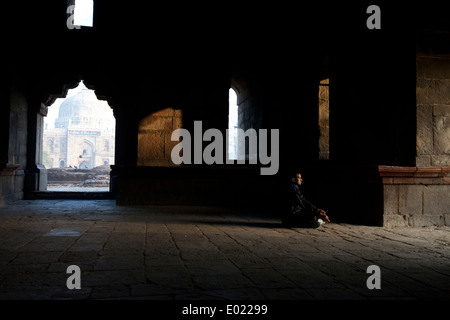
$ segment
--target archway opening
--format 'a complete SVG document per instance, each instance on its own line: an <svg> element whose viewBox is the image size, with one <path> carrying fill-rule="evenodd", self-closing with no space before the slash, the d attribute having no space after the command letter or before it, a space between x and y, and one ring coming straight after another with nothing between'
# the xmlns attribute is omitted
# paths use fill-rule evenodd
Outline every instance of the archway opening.
<svg viewBox="0 0 450 320"><path fill-rule="evenodd" d="M69 90L66 97L57 99L48 109L48 114L44 121L42 156L43 163L47 170L47 191L84 192L101 192L110 191L110 165L114 165L115 143L115 119L111 108L106 101L98 100L93 90L88 90L81 80L77 87Z"/></svg>

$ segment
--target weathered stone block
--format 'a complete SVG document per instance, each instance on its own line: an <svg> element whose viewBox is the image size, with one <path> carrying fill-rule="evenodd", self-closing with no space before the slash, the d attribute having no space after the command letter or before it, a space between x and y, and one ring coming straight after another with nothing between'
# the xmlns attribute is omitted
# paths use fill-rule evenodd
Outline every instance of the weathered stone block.
<svg viewBox="0 0 450 320"><path fill-rule="evenodd" d="M450 104L450 96L448 92L450 91L450 79L441 79L437 80L425 79L416 79L416 100L418 105L427 104Z"/></svg>
<svg viewBox="0 0 450 320"><path fill-rule="evenodd" d="M444 218L443 215L430 215L424 214L426 215L414 215L410 217L409 218L409 226L416 227L437 226L441 226L445 224Z"/></svg>
<svg viewBox="0 0 450 320"><path fill-rule="evenodd" d="M427 105L417 105L417 124L416 147L417 153L418 155L427 154L433 154L433 108Z"/></svg>
<svg viewBox="0 0 450 320"><path fill-rule="evenodd" d="M450 105L434 105L433 108L433 115L436 116L450 116Z"/></svg>
<svg viewBox="0 0 450 320"><path fill-rule="evenodd" d="M450 185L432 185L424 187L424 214L433 215L437 215L450 214Z"/></svg>
<svg viewBox="0 0 450 320"><path fill-rule="evenodd" d="M417 105L417 126L416 143L416 147L417 155L432 154L433 152L433 107L426 105Z"/></svg>
<svg viewBox="0 0 450 320"><path fill-rule="evenodd" d="M385 215L389 215L398 214L399 212L399 186L397 185L386 185L383 187L384 197L384 213Z"/></svg>
<svg viewBox="0 0 450 320"><path fill-rule="evenodd" d="M408 225L408 218L402 215L385 215L383 218L383 226L386 227L390 228L397 227L407 227Z"/></svg>
<svg viewBox="0 0 450 320"><path fill-rule="evenodd" d="M399 185L399 213L402 214L412 215L417 214L422 214L422 210L423 186L417 185Z"/></svg>
<svg viewBox="0 0 450 320"><path fill-rule="evenodd" d="M157 131L152 132L140 133L138 135L138 165L145 165L146 160L153 159L164 159L164 133Z"/></svg>
<svg viewBox="0 0 450 320"><path fill-rule="evenodd" d="M431 165L431 156L429 155L420 155L416 157L416 166L419 167L427 167Z"/></svg>
<svg viewBox="0 0 450 320"><path fill-rule="evenodd" d="M445 214L443 215L444 221L444 225L449 226L450 224L450 214Z"/></svg>
<svg viewBox="0 0 450 320"><path fill-rule="evenodd" d="M434 166L450 166L450 155L433 155L430 157L431 161L431 165Z"/></svg>
<svg viewBox="0 0 450 320"><path fill-rule="evenodd" d="M435 116L434 127L434 153L439 155L446 154L450 155L450 117L440 116Z"/></svg>

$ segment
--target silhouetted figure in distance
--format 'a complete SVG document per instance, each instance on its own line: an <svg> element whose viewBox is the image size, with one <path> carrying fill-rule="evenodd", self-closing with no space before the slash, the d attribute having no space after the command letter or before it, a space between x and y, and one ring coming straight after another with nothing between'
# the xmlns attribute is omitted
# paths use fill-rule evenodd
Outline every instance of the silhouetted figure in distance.
<svg viewBox="0 0 450 320"><path fill-rule="evenodd" d="M300 172L295 172L292 178L289 188L286 200L287 202L282 217L282 222L285 226L292 227L297 227L316 228L330 221L330 220L325 211L319 208L306 199L300 190L303 180Z"/></svg>

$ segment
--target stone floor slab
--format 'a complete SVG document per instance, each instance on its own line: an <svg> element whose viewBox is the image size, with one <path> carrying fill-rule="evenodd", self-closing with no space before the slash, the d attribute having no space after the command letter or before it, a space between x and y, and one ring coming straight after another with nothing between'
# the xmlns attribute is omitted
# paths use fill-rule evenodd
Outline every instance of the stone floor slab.
<svg viewBox="0 0 450 320"><path fill-rule="evenodd" d="M264 215L221 208L169 206L118 207L113 200L26 200L0 207L0 299L135 299L164 300L168 299L229 300L313 300L450 299L450 228L445 226L421 228L384 228L331 223L316 229L284 228L276 216L269 214ZM80 267L81 289L69 290L66 285L67 267L74 264ZM371 274L366 271L371 264L380 267L381 289L369 289L366 283Z"/></svg>

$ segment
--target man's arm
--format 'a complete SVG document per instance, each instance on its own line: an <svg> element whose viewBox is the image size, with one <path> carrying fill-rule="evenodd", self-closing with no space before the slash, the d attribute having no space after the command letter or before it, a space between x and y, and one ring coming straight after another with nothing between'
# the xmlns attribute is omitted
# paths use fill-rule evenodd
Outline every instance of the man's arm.
<svg viewBox="0 0 450 320"><path fill-rule="evenodd" d="M302 193L299 191L296 192L299 202L299 203L302 207L311 212L316 213L318 210L318 208L304 197Z"/></svg>
<svg viewBox="0 0 450 320"><path fill-rule="evenodd" d="M320 218L326 222L330 222L330 220L325 211L319 208L306 199L301 193L299 190L297 193L300 204L306 209L314 214L319 218Z"/></svg>
<svg viewBox="0 0 450 320"><path fill-rule="evenodd" d="M297 200L298 200L298 204L307 211L315 215L318 214L318 208L304 197L302 193L298 190L295 191L295 192Z"/></svg>

